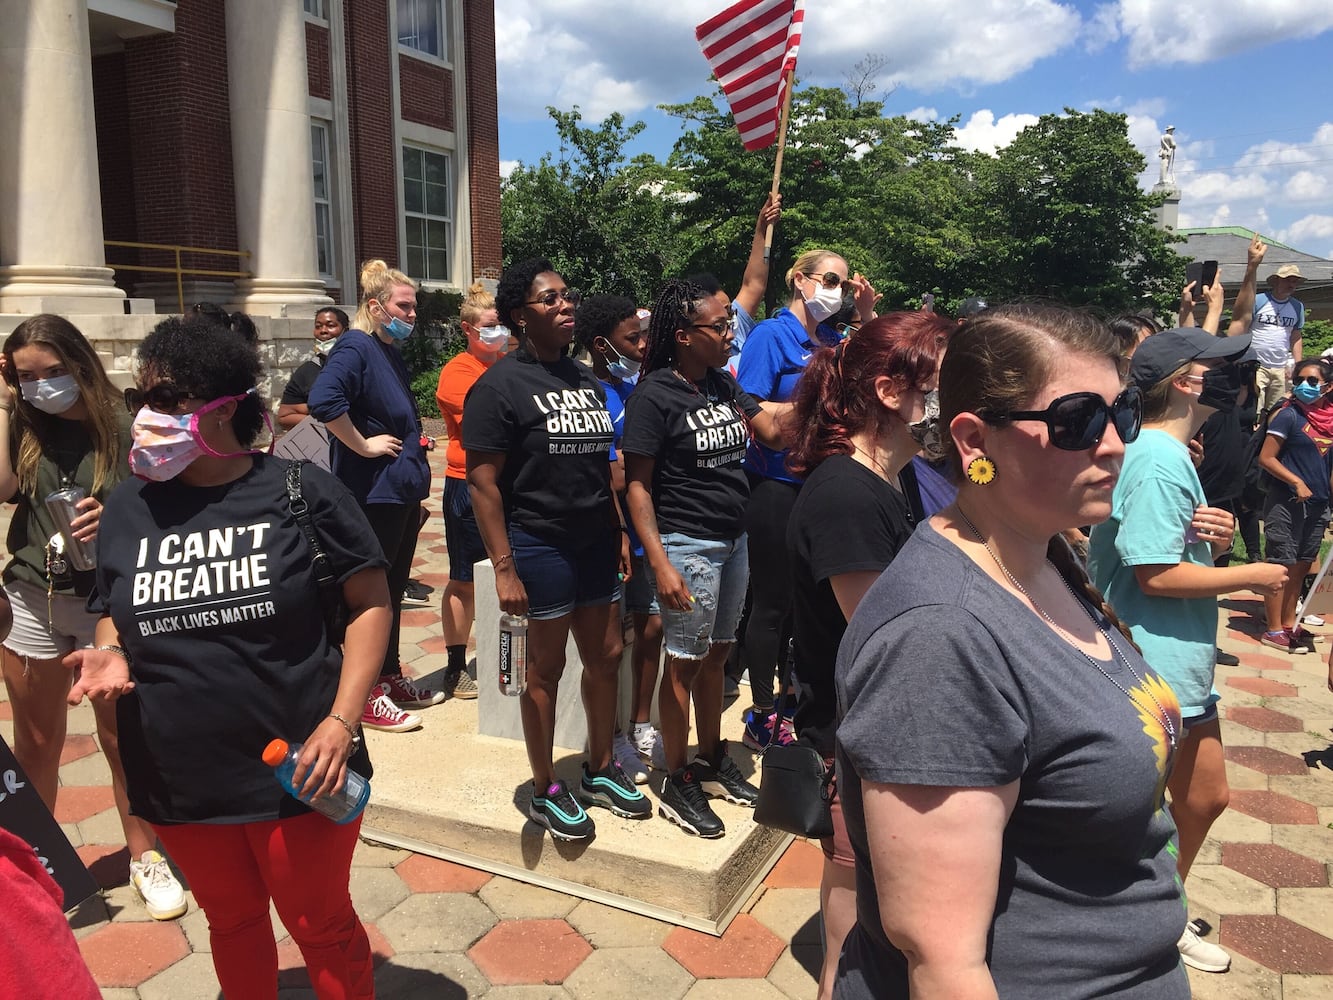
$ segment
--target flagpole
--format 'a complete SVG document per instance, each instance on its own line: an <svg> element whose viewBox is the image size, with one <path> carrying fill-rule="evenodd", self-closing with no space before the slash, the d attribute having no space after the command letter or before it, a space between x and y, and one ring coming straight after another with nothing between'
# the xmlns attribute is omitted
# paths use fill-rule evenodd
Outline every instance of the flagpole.
<svg viewBox="0 0 1333 1000"><path fill-rule="evenodd" d="M775 201L779 193L782 167L792 97L794 68L785 74L785 91L779 126L775 163L770 196ZM766 227L763 258L766 263L770 261L774 227L771 220Z"/></svg>

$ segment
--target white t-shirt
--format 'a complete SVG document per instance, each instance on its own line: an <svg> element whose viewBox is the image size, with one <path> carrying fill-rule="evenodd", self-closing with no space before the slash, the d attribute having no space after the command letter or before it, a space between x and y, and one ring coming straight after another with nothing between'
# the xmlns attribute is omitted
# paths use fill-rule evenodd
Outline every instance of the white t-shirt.
<svg viewBox="0 0 1333 1000"><path fill-rule="evenodd" d="M1292 332L1303 328L1304 316L1304 305L1292 297L1282 300L1273 298L1269 293L1259 293L1255 299L1250 330L1252 337L1252 345L1261 366L1273 368L1285 366L1289 357Z"/></svg>

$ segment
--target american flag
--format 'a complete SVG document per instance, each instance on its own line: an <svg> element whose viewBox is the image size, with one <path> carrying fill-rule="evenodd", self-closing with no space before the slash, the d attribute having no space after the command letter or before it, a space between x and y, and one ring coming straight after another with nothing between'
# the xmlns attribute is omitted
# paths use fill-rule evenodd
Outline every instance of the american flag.
<svg viewBox="0 0 1333 1000"><path fill-rule="evenodd" d="M750 150L762 149L776 142L785 79L795 67L803 20L803 0L741 0L696 27L696 35L704 55L725 93L744 147Z"/></svg>

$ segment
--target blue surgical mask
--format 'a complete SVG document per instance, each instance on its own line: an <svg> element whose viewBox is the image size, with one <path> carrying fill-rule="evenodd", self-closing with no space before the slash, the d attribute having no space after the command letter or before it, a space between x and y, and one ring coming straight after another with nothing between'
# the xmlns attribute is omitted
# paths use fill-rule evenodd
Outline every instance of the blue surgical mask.
<svg viewBox="0 0 1333 1000"><path fill-rule="evenodd" d="M641 367L641 362L629 359L621 355L608 340L607 345L616 357L616 361L607 361L607 371L612 377L623 381L631 379L639 374Z"/></svg>
<svg viewBox="0 0 1333 1000"><path fill-rule="evenodd" d="M384 331L392 338L397 341L401 341L406 339L412 334L414 327L397 317L391 317L383 326Z"/></svg>
<svg viewBox="0 0 1333 1000"><path fill-rule="evenodd" d="M42 379L20 382L21 396L36 408L48 414L58 415L71 408L80 397L80 389L73 375L64 375L46 379Z"/></svg>
<svg viewBox="0 0 1333 1000"><path fill-rule="evenodd" d="M1296 385L1293 390L1293 395L1300 401L1306 403L1311 403L1317 400L1322 394L1321 390L1319 386L1313 386L1303 382Z"/></svg>

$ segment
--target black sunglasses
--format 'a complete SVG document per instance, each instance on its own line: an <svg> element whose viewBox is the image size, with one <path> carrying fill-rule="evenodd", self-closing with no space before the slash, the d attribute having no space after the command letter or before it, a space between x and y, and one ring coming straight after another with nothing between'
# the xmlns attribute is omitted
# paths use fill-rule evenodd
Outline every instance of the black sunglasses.
<svg viewBox="0 0 1333 1000"><path fill-rule="evenodd" d="M202 398L193 394L179 390L174 384L163 382L154 385L148 389L128 388L124 390L125 405L129 413L136 414L146 405L149 409L162 413L171 413L178 409L182 401Z"/></svg>
<svg viewBox="0 0 1333 1000"><path fill-rule="evenodd" d="M1047 425L1051 444L1062 450L1081 451L1100 443L1108 425L1113 422L1123 443L1128 444L1137 439L1142 425L1142 395L1137 386L1129 386L1109 406L1100 395L1092 392L1080 392L1059 397L1042 411L1015 411L1002 415L981 415L989 423L998 424L1010 421L1041 421Z"/></svg>
<svg viewBox="0 0 1333 1000"><path fill-rule="evenodd" d="M1294 385L1298 385L1303 384L1316 387L1320 386L1323 381L1319 375L1308 375L1303 377L1298 377L1294 379Z"/></svg>

